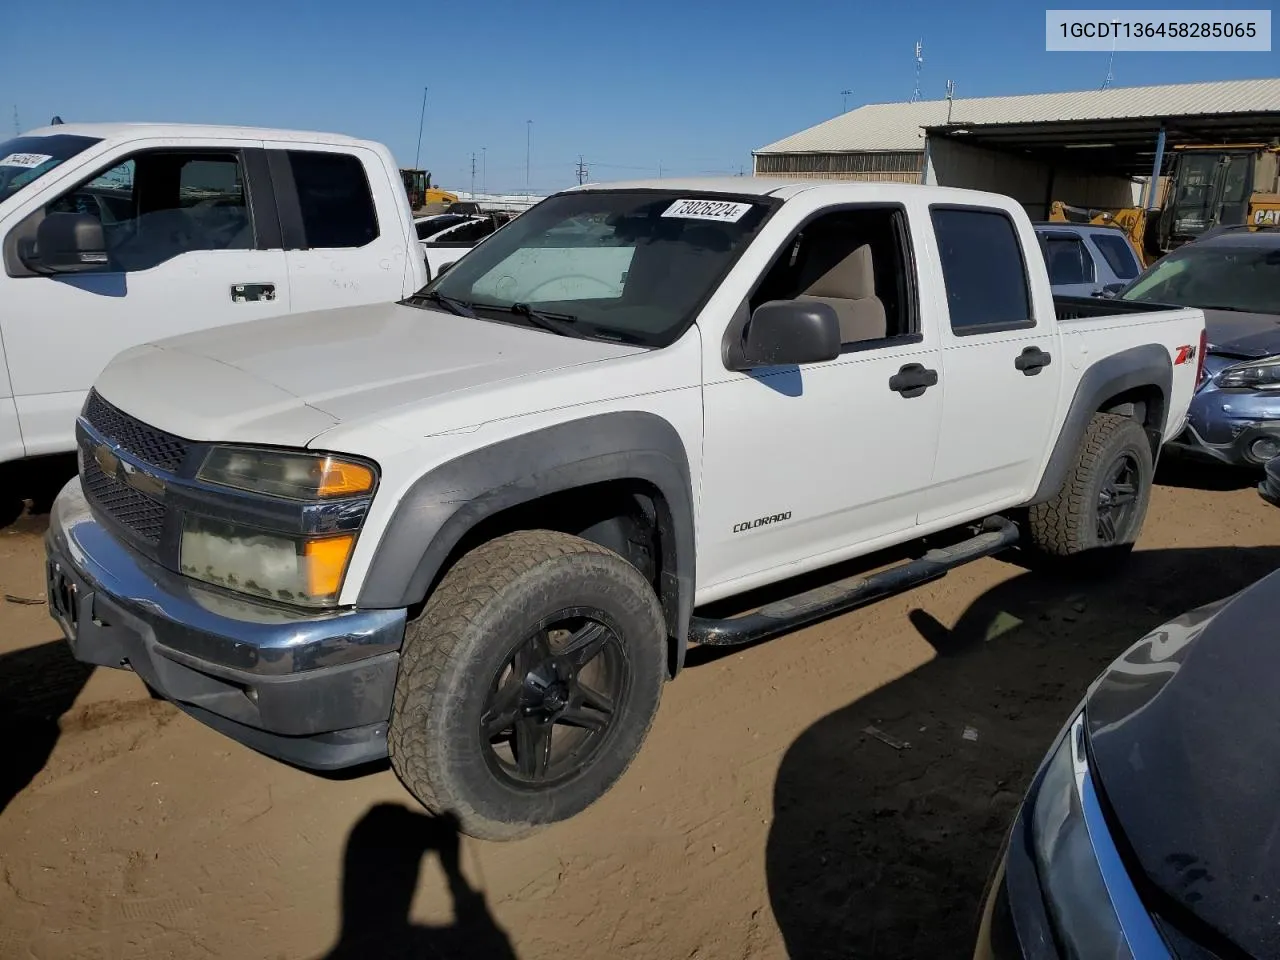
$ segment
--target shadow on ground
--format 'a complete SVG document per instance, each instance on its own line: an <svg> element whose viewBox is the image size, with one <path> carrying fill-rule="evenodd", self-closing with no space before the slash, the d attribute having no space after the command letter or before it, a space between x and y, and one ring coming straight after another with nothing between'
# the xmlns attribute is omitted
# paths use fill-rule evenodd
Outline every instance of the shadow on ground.
<svg viewBox="0 0 1280 960"><path fill-rule="evenodd" d="M838 958L971 958L979 902L1004 833L1047 746L1098 672L1145 633L1183 611L1234 593L1280 566L1280 548L1208 548L1140 552L1111 579L1086 585L1026 572L979 597L951 631L923 609L912 611L911 621L937 652L936 658L903 678L816 722L794 742L783 757L775 787L774 816L765 854L769 896L791 960Z"/></svg>
<svg viewBox="0 0 1280 960"><path fill-rule="evenodd" d="M69 709L90 675L93 668L75 660L65 642L58 641L0 655L0 735L5 739L4 762L0 764L0 814L17 794L26 787L45 765L60 735L59 717Z"/></svg>
<svg viewBox="0 0 1280 960"><path fill-rule="evenodd" d="M372 807L353 828L347 842L343 873L341 930L338 943L322 960L363 960L374 957L385 960L517 960L509 938L491 914L482 892L472 888L460 869L460 838L455 818L426 815L396 804L384 803ZM425 855L434 852L439 858L453 899L454 924L436 927L413 924L409 916Z"/></svg>
<svg viewBox="0 0 1280 960"><path fill-rule="evenodd" d="M75 454L60 454L0 464L0 526L8 525L21 516L26 509L33 515L47 514L58 492L77 473L77 463Z"/></svg>
<svg viewBox="0 0 1280 960"><path fill-rule="evenodd" d="M1174 487L1210 491L1230 491L1255 488L1264 477L1261 468L1252 469L1232 466L1221 462L1197 459L1188 455L1171 453L1166 450L1162 455L1155 480L1157 484Z"/></svg>

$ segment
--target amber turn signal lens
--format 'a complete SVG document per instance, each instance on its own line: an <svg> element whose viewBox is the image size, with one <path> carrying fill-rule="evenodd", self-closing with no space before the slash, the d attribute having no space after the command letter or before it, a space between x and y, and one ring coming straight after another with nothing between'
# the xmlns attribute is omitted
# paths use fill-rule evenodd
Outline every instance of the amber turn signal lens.
<svg viewBox="0 0 1280 960"><path fill-rule="evenodd" d="M306 541L303 546L307 587L307 592L314 597L337 597L355 539L353 534Z"/></svg>
<svg viewBox="0 0 1280 960"><path fill-rule="evenodd" d="M374 478L372 470L363 465L334 459L330 457L325 459L321 467L321 475L317 490L318 496L327 497L349 495L364 493L372 489Z"/></svg>

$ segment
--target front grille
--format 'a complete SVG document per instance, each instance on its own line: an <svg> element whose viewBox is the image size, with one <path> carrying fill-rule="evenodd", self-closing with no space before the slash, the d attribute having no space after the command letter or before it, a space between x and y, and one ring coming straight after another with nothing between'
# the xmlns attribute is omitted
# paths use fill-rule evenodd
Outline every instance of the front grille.
<svg viewBox="0 0 1280 960"><path fill-rule="evenodd" d="M96 430L142 461L166 471L173 472L180 466L190 445L188 441L141 422L108 403L96 391L90 390L83 413L85 420Z"/></svg>
<svg viewBox="0 0 1280 960"><path fill-rule="evenodd" d="M81 474L83 487L90 500L106 514L150 546L158 545L162 532L165 515L164 505L140 493L119 480L106 474L92 455L82 457Z"/></svg>

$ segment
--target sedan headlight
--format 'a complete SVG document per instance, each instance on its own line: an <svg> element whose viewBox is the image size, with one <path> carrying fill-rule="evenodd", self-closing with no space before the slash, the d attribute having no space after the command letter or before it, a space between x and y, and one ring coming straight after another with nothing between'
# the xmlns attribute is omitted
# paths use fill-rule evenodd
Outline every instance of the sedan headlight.
<svg viewBox="0 0 1280 960"><path fill-rule="evenodd" d="M206 517L188 516L184 522L180 552L180 571L188 577L238 592L286 603L310 606L327 606L336 602L356 538L354 532L316 538L297 538Z"/></svg>
<svg viewBox="0 0 1280 960"><path fill-rule="evenodd" d="M1271 357L1263 360L1233 365L1219 372L1214 380L1220 388L1243 388L1263 390L1280 390L1280 357Z"/></svg>
<svg viewBox="0 0 1280 960"><path fill-rule="evenodd" d="M206 457L197 474L198 480L243 490L296 500L319 500L368 494L374 488L375 474L371 465L329 455L290 451L227 447L214 447Z"/></svg>

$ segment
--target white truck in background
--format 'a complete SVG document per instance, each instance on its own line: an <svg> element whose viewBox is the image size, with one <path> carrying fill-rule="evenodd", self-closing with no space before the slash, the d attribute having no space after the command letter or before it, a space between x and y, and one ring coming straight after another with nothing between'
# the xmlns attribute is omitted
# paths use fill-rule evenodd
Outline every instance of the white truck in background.
<svg viewBox="0 0 1280 960"><path fill-rule="evenodd" d="M79 660L134 669L156 692L232 738L304 767L341 768L389 756L403 783L427 809L453 813L472 836L508 839L579 813L612 786L643 744L666 680L680 671L688 645L749 642L839 613L1012 546L1093 565L1125 557L1140 533L1161 445L1182 430L1203 357L1204 314L1196 309L1053 297L1034 229L1020 205L1005 196L935 187L727 179L579 186L533 206L405 302L331 310L178 336L125 351L103 370L77 424L81 472L55 500L47 536L50 608ZM739 616L712 615L707 606L767 586L922 537L932 547L898 567L803 591Z"/></svg>
<svg viewBox="0 0 1280 960"><path fill-rule="evenodd" d="M333 134L192 124L56 124L0 143L0 462L75 450L75 422L89 388L110 358L131 345L201 329L287 314L398 301L421 288L428 279L406 194L394 159L384 145Z"/></svg>

